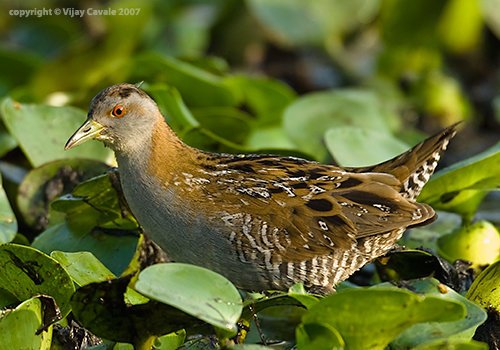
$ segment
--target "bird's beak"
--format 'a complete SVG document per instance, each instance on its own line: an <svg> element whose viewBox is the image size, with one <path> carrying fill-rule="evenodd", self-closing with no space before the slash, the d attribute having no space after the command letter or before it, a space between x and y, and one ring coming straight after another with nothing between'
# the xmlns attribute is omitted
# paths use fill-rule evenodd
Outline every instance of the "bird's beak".
<svg viewBox="0 0 500 350"><path fill-rule="evenodd" d="M64 148L66 150L68 150L91 139L93 139L100 135L100 134L104 129L103 125L89 118L85 122L71 137L67 142Z"/></svg>

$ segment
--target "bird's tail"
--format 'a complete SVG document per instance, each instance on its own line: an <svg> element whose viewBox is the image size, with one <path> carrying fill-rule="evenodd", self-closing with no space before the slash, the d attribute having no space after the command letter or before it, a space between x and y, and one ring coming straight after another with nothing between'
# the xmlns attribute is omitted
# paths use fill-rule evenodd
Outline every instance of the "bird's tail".
<svg viewBox="0 0 500 350"><path fill-rule="evenodd" d="M438 133L421 142L409 150L394 158L374 166L348 169L354 172L371 172L388 173L394 175L401 183L401 188L400 192L406 198L413 200L417 198L425 184L433 173L443 152L445 151L450 140L456 133L460 122L450 126Z"/></svg>

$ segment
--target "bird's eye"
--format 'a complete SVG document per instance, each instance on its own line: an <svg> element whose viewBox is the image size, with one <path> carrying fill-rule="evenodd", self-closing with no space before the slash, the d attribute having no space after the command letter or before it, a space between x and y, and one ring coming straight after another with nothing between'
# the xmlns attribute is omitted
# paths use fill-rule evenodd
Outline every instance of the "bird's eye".
<svg viewBox="0 0 500 350"><path fill-rule="evenodd" d="M115 117L121 117L125 114L125 110L123 106L121 105L116 105L112 111L112 116Z"/></svg>

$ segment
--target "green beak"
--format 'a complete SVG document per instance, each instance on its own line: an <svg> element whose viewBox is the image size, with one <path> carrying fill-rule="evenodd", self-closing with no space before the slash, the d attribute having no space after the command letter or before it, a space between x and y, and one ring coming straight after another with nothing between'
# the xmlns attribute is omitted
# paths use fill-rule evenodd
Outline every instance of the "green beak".
<svg viewBox="0 0 500 350"><path fill-rule="evenodd" d="M104 126L91 119L87 119L85 123L75 132L67 142L64 148L66 150L68 150L91 139L97 138L104 129Z"/></svg>

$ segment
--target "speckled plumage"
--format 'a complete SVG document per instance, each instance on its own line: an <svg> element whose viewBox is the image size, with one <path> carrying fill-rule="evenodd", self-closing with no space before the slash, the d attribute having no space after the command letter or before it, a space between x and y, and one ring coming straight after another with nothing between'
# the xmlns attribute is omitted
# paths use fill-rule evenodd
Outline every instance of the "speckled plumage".
<svg viewBox="0 0 500 350"><path fill-rule="evenodd" d="M125 196L134 214L147 233L157 243L175 260L201 265L223 274L239 287L247 290L284 289L300 281L306 286L329 290L367 263L391 249L407 227L426 224L434 219L435 213L430 206L414 201L434 171L441 154L455 133L456 126L451 126L392 160L371 167L344 168L307 161L299 158L264 155L235 155L207 153L183 144L167 125L153 100L133 85L121 84L106 89L94 98L87 121L68 142L67 149L92 137L101 140L115 151ZM119 118L110 115L117 104L124 108L125 114Z"/></svg>

